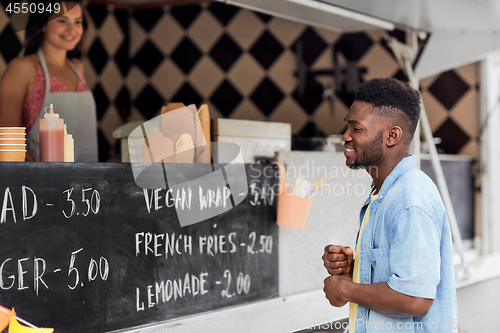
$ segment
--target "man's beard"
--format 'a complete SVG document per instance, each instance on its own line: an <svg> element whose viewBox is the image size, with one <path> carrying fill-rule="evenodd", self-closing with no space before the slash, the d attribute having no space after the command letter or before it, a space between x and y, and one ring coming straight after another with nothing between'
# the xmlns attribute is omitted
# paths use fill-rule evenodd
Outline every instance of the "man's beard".
<svg viewBox="0 0 500 333"><path fill-rule="evenodd" d="M349 168L354 169L366 168L374 165L383 155L383 131L380 131L379 133L368 149L364 150L361 156L356 156L356 158Z"/></svg>

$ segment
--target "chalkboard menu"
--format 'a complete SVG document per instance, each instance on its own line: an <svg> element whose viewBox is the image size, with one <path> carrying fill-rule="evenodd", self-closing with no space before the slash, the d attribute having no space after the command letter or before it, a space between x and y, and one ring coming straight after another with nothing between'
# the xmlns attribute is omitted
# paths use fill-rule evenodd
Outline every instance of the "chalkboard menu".
<svg viewBox="0 0 500 333"><path fill-rule="evenodd" d="M231 204L228 196L206 193L202 187L176 192L167 189L144 189L136 185L129 164L39 163L0 163L0 305L15 309L18 316L40 327L52 327L56 332L102 332L164 321L183 316L278 296L278 230L276 224L276 199L272 190L278 183L276 166L255 164L245 165L248 188L248 196L234 208L202 222L181 227L175 209L209 209L213 206ZM168 164L168 173L192 170L195 175L200 165Z"/></svg>

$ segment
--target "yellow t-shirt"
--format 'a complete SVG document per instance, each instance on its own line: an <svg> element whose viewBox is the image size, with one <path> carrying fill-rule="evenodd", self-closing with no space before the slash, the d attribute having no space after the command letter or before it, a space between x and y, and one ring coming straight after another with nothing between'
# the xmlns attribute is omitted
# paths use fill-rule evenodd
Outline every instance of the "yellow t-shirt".
<svg viewBox="0 0 500 333"><path fill-rule="evenodd" d="M360 229L355 252L355 257L353 272L353 283L360 283L360 276L359 261L358 259L360 255L360 242L363 231L369 219L370 211L370 207L372 202L377 199L378 195L372 193L371 197L371 201L367 208L363 217L362 223ZM356 317L357 310L358 304L351 302L349 304L349 333L355 333Z"/></svg>

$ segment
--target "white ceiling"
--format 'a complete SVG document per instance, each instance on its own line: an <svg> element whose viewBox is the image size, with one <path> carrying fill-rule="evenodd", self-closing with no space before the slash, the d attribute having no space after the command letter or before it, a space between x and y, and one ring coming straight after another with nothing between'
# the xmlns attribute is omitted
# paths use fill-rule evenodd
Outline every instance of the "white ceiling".
<svg viewBox="0 0 500 333"><path fill-rule="evenodd" d="M320 9L309 7L285 0L219 0L219 1L272 15L302 23L315 26L334 31L339 33L372 30L380 30L379 26L353 19L347 15L334 14ZM309 1L313 3L314 1Z"/></svg>
<svg viewBox="0 0 500 333"><path fill-rule="evenodd" d="M428 32L432 34L419 59L416 69L416 73L420 79L469 63L482 59L485 55L500 48L500 0L299 0L313 5L330 6L334 9L338 8L393 23L399 29ZM297 21L337 31L347 32L380 29L380 27L371 25L358 21L354 15L349 18L323 12L292 2L297 0L228 0L224 2L231 3L281 16L285 16Z"/></svg>
<svg viewBox="0 0 500 333"><path fill-rule="evenodd" d="M367 14L395 23L398 27L413 30L419 30L426 31L431 33L430 39L423 52L416 69L417 75L422 78L475 61L482 59L487 53L500 49L500 0L494 0L353 0L323 0L324 2L350 10Z"/></svg>
<svg viewBox="0 0 500 333"><path fill-rule="evenodd" d="M323 2L347 9L364 13L390 21L410 28L431 31L468 30L482 31L487 30L499 30L500 26L500 20L498 20L500 11L500 1L496 0L378 0L374 1L370 0L320 0Z"/></svg>
<svg viewBox="0 0 500 333"><path fill-rule="evenodd" d="M340 33L345 32L351 32L371 30L380 30L380 27L372 24L361 22L345 16L332 14L321 10L305 7L301 5L284 0L214 0L234 5L276 16L306 24L320 27ZM101 3L122 3L134 7L139 7L147 5L162 5L171 3L179 5L205 2L210 0L88 0ZM348 12L352 13L352 11L343 11Z"/></svg>

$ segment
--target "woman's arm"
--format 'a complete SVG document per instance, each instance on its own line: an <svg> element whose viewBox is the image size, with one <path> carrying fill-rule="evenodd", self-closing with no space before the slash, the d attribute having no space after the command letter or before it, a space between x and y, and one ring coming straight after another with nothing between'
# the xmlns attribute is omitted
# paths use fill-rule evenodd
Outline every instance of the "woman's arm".
<svg viewBox="0 0 500 333"><path fill-rule="evenodd" d="M36 69L27 58L18 58L11 60L0 81L0 126L21 126L22 110L24 101L28 95L30 86L30 82L33 85L36 74Z"/></svg>

